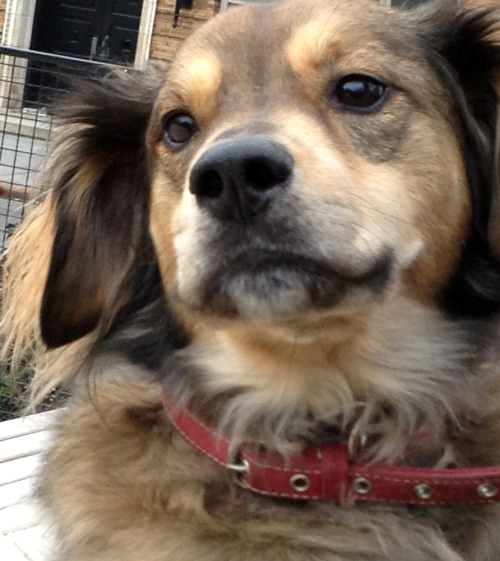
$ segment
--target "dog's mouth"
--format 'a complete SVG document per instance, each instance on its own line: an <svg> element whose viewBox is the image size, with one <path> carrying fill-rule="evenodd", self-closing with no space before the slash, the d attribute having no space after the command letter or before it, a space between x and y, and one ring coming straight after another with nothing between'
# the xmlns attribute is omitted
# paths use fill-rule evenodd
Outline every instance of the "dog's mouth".
<svg viewBox="0 0 500 561"><path fill-rule="evenodd" d="M238 317L259 320L286 320L304 312L334 308L341 302L358 305L374 298L385 291L393 275L394 263L393 251L387 250L369 263L360 271L351 271L348 267L336 266L313 258L287 251L263 249L253 249L238 253L234 257L224 259L202 283L200 303L203 312L227 318Z"/></svg>

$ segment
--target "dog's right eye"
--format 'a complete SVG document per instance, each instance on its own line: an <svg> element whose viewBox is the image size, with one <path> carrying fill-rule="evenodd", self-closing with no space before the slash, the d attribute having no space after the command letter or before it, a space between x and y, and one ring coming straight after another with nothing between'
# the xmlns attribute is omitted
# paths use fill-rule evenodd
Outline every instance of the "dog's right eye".
<svg viewBox="0 0 500 561"><path fill-rule="evenodd" d="M172 150L179 150L199 131L198 126L193 116L186 112L177 111L167 114L163 119L163 140Z"/></svg>

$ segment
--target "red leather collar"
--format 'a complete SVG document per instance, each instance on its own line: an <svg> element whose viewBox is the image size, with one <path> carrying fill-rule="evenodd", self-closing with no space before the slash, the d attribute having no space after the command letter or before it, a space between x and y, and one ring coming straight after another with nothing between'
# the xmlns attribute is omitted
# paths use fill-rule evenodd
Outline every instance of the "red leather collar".
<svg viewBox="0 0 500 561"><path fill-rule="evenodd" d="M239 486L259 494L277 498L297 500L316 500L350 505L359 502L376 502L419 505L449 505L482 504L500 501L500 467L460 469L434 469L387 466L367 463L350 463L348 457L348 447L344 444L330 444L307 449L301 454L286 456L268 452L257 446L245 446L240 450L236 461L230 457L230 441L201 422L184 409L178 408L168 394L164 393L164 407L171 421L184 438L202 453L234 474Z"/></svg>

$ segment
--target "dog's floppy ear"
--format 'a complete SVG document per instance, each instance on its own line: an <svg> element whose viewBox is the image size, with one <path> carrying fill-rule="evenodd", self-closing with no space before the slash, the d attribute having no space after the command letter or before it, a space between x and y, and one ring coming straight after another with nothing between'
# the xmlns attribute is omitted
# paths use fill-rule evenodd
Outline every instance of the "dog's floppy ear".
<svg viewBox="0 0 500 561"><path fill-rule="evenodd" d="M120 72L99 83L81 83L61 106L59 112L65 123L62 135L53 153L50 165L44 176L51 193L55 223L54 239L48 276L42 301L40 322L42 338L49 348L55 348L78 339L104 323L108 325L131 296L138 281L137 277L142 254L144 261L151 259L151 246L148 234L149 179L145 146L145 132L160 83L157 74L137 76L130 72Z"/></svg>
<svg viewBox="0 0 500 561"><path fill-rule="evenodd" d="M500 253L499 112L500 42L500 7L478 10L466 7L458 0L450 0L416 10L408 17L417 18L422 40L430 62L438 74L453 105L452 112L457 118L472 201L472 218L463 254L449 285L442 295L442 303L448 312L462 316L483 317L497 313L500 309Z"/></svg>

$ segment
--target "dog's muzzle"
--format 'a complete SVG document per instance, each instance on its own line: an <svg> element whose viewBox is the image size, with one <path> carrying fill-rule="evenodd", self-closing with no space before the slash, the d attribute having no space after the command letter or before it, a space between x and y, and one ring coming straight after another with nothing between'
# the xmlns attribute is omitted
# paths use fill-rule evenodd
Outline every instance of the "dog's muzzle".
<svg viewBox="0 0 500 561"><path fill-rule="evenodd" d="M355 213L341 204L309 200L304 185L311 181L300 167L300 163L285 146L263 135L222 139L205 150L194 164L189 176L189 194L186 205L196 204L197 211L183 214L184 223L177 238L179 274L178 296L191 307L225 318L239 317L253 320L284 321L312 311L333 309L342 301L348 305L358 307L378 297L393 280L396 261L393 249L376 241L374 248L357 250L354 241L360 230L353 217ZM195 276L191 265L195 259L198 264Z"/></svg>

